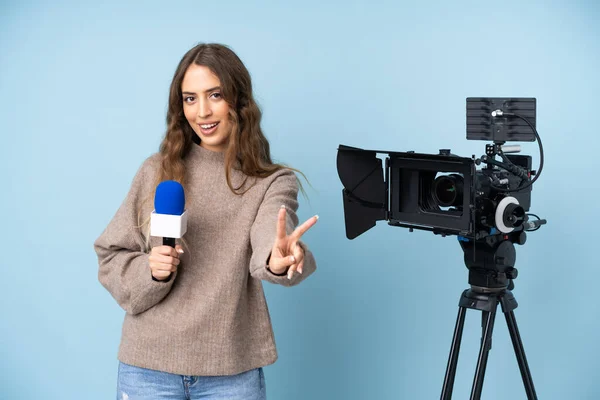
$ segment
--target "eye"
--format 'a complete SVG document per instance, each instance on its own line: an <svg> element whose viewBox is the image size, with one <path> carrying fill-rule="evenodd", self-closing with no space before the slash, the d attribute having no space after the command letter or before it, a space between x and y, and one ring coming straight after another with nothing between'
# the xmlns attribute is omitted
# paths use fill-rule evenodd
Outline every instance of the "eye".
<svg viewBox="0 0 600 400"><path fill-rule="evenodd" d="M194 101L194 97L192 96L188 96L184 97L184 102L186 103L190 103Z"/></svg>
<svg viewBox="0 0 600 400"><path fill-rule="evenodd" d="M221 94L219 92L215 92L213 93L208 97L215 99L219 99L221 98Z"/></svg>

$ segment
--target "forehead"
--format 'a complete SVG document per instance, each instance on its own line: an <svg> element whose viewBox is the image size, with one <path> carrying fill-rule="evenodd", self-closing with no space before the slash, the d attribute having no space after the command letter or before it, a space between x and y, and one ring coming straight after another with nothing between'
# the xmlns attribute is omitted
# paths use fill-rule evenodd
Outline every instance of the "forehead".
<svg viewBox="0 0 600 400"><path fill-rule="evenodd" d="M193 64L187 69L182 82L182 91L199 93L215 87L220 86L220 80L208 67Z"/></svg>

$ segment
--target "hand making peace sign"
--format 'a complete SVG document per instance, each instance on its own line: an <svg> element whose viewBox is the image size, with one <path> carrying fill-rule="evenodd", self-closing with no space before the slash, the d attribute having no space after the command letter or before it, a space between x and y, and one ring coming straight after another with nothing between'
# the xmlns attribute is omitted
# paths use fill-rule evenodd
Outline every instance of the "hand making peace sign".
<svg viewBox="0 0 600 400"><path fill-rule="evenodd" d="M295 271L302 273L304 257L304 250L298 243L302 235L316 223L319 217L316 215L312 217L299 226L289 235L286 234L286 210L285 206L281 206L278 215L276 238L272 249L268 265L268 267L274 274L283 274L287 270L287 278L291 279Z"/></svg>

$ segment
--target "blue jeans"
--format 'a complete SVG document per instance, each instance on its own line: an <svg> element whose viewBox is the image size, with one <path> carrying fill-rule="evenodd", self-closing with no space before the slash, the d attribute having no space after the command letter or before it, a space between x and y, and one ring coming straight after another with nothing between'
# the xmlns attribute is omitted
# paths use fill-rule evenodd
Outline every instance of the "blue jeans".
<svg viewBox="0 0 600 400"><path fill-rule="evenodd" d="M117 395L117 400L194 400L198 399L259 400L266 400L266 390L263 369L258 368L235 375L227 376L184 376L137 367L120 362L118 370Z"/></svg>

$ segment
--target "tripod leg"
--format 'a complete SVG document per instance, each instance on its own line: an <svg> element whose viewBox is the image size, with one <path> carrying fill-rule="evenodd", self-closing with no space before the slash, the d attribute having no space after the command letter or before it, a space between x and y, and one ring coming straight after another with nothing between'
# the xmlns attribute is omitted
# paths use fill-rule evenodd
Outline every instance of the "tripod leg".
<svg viewBox="0 0 600 400"><path fill-rule="evenodd" d="M480 346L483 346L485 342L484 341L485 331L490 312L486 311L482 311L482 324L481 322L482 329L482 333ZM488 352L491 350L492 346L492 339L491 335L487 338L487 342L485 345L485 351ZM486 363L483 364L481 373L480 374L482 380L485 375L487 367L487 361L486 359ZM479 393L480 397L481 393Z"/></svg>
<svg viewBox="0 0 600 400"><path fill-rule="evenodd" d="M481 344L475 376L472 388L470 400L480 400L481 395L485 371L489 354L489 341L491 340L492 336L498 302L495 303L490 312L487 313L487 317L483 331L483 338Z"/></svg>
<svg viewBox="0 0 600 400"><path fill-rule="evenodd" d="M487 320L489 315L489 312L487 311L482 311L481 317L482 317L481 325L482 329L482 334L481 343L483 343L483 337L485 333L485 329ZM491 336L488 340L487 347L488 350L491 350L492 346L492 339Z"/></svg>
<svg viewBox="0 0 600 400"><path fill-rule="evenodd" d="M505 313L507 323L520 370L528 400L537 400L537 396L535 390L532 378L526 358L524 349L518 329L515 316L513 311Z"/></svg>
<svg viewBox="0 0 600 400"><path fill-rule="evenodd" d="M441 396L441 400L451 400L457 365L465 318L466 309L462 307L459 307L458 315L454 333L447 367Z"/></svg>

